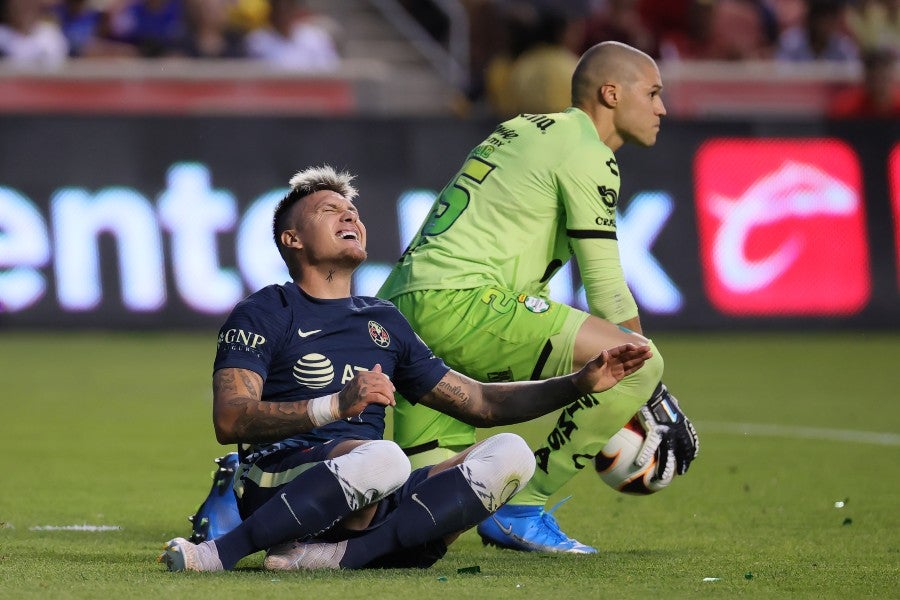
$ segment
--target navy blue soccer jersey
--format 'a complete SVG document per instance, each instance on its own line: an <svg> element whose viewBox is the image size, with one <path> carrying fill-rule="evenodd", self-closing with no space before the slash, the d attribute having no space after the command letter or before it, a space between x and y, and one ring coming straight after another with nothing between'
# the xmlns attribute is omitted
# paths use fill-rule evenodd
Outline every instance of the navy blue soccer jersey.
<svg viewBox="0 0 900 600"><path fill-rule="evenodd" d="M254 293L236 305L219 332L214 369L237 368L252 370L264 378L262 400L272 402L306 400L340 391L359 371L371 370L377 363L405 398L415 401L434 388L449 369L421 340L393 304L377 298L357 296L340 299L317 299L306 294L293 282L282 285L270 285ZM385 425L385 406L371 404L357 417L337 421L274 445L278 447L310 445L333 439L382 439ZM275 448L270 443L252 447L264 453Z"/></svg>

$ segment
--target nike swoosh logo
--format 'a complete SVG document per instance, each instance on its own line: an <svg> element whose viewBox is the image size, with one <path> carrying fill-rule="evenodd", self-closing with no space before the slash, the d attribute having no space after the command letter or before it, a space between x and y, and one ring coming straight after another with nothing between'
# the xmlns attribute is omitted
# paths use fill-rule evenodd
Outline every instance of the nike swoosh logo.
<svg viewBox="0 0 900 600"><path fill-rule="evenodd" d="M297 516L289 503L285 493L282 493L280 496L282 500L299 526L303 526L300 520Z"/></svg>
<svg viewBox="0 0 900 600"><path fill-rule="evenodd" d="M298 328L297 332L298 334L301 338L305 338L316 333L318 333L322 331L321 329L313 330L306 332L305 332L301 329Z"/></svg>
<svg viewBox="0 0 900 600"><path fill-rule="evenodd" d="M510 525L504 526L496 517L492 515L492 518L494 521L505 535L512 535L512 526Z"/></svg>
<svg viewBox="0 0 900 600"><path fill-rule="evenodd" d="M417 503L424 508L429 515L435 525L436 521L433 515L430 510L418 497L418 493L414 493L410 496L412 500Z"/></svg>

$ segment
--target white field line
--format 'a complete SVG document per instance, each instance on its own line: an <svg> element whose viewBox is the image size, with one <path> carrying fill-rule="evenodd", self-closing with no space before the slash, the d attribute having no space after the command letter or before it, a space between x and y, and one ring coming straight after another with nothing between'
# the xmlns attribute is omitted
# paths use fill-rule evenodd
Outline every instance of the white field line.
<svg viewBox="0 0 900 600"><path fill-rule="evenodd" d="M746 423L710 422L698 422L696 426L701 436L704 431L712 433L723 433L788 438L795 439L799 438L824 441L833 441L859 443L887 446L900 446L900 434L895 433L823 428L769 424Z"/></svg>
<svg viewBox="0 0 900 600"><path fill-rule="evenodd" d="M29 527L29 531L88 531L93 532L118 531L122 529L120 526L110 525L98 525L83 524L79 525L67 525L61 526L55 525L35 526Z"/></svg>

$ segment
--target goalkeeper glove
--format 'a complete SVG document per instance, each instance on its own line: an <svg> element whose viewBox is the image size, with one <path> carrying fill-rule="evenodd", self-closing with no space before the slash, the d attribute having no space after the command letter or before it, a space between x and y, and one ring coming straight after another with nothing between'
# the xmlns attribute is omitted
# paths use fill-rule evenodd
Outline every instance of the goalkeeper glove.
<svg viewBox="0 0 900 600"><path fill-rule="evenodd" d="M644 441L634 462L639 467L643 467L649 463L652 457L656 456L656 470L651 480L671 479L675 470L675 458L672 441L665 436L668 430L667 426L659 425L648 419L643 413L639 411L640 420L645 432Z"/></svg>
<svg viewBox="0 0 900 600"><path fill-rule="evenodd" d="M660 454L659 459L661 467L668 462L669 455L674 457L676 473L680 475L686 473L691 463L699 452L699 440L696 431L690 421L681 410L675 397L670 394L666 386L660 382L649 401L640 409L641 419L647 432L644 443L635 462L641 467L659 450Z"/></svg>

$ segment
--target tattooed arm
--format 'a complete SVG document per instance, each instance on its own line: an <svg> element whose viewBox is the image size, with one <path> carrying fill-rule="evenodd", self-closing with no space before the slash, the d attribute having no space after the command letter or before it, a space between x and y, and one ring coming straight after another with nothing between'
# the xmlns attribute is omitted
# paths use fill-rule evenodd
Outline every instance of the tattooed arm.
<svg viewBox="0 0 900 600"><path fill-rule="evenodd" d="M638 370L651 355L650 347L627 344L604 351L586 364L581 370L574 374L539 381L483 384L452 370L447 373L432 390L420 399L420 403L477 427L488 427L526 421L551 412L572 402L584 394L604 391L612 387L626 376Z"/></svg>
<svg viewBox="0 0 900 600"><path fill-rule="evenodd" d="M307 410L309 404L307 400L276 402L262 400L263 379L259 374L250 370L238 368L224 368L215 371L213 377L213 420L217 439L221 444L277 441L313 429L314 425ZM359 372L340 392L332 395L333 414L339 419L358 415L370 403L394 405L394 386L382 372L379 364L371 370Z"/></svg>

